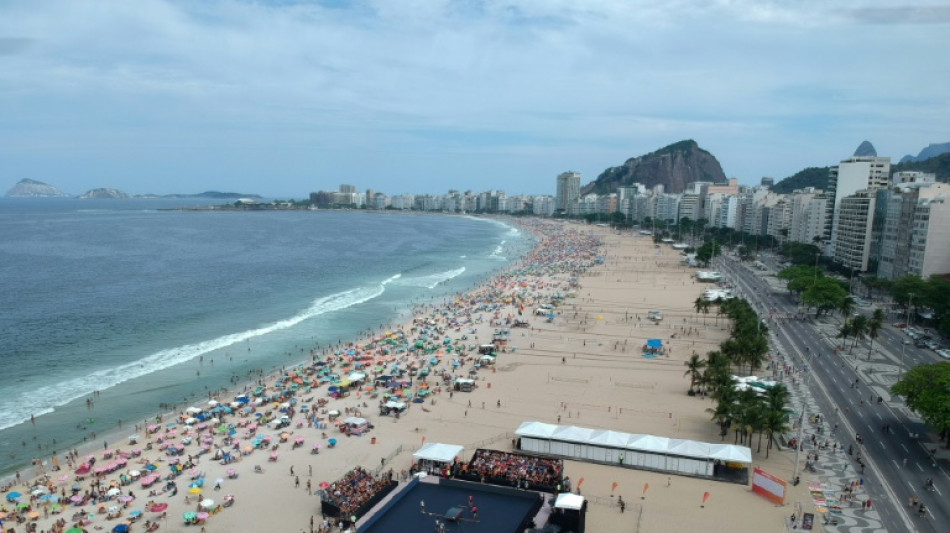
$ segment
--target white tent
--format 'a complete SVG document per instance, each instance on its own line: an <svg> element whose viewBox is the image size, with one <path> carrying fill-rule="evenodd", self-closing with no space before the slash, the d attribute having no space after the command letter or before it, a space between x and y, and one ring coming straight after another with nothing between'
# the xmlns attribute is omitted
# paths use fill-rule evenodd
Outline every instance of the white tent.
<svg viewBox="0 0 950 533"><path fill-rule="evenodd" d="M696 441L677 439L671 439L669 442L668 453L687 457L705 459L709 457L710 449L711 444Z"/></svg>
<svg viewBox="0 0 950 533"><path fill-rule="evenodd" d="M384 406L391 409L405 409L407 403L394 400L389 400Z"/></svg>
<svg viewBox="0 0 950 533"><path fill-rule="evenodd" d="M576 510L577 511L581 510L585 502L585 498L579 494L569 493L560 493L557 497L554 507L558 509Z"/></svg>
<svg viewBox="0 0 950 533"><path fill-rule="evenodd" d="M682 474L709 476L713 475L716 461L751 464L751 449L747 447L668 438L653 435L631 434L606 430L598 430L573 426L564 426L531 421L521 423L515 433L520 439L520 449L530 452L605 463L621 463L629 466Z"/></svg>
<svg viewBox="0 0 950 533"><path fill-rule="evenodd" d="M528 437L548 439L561 426L538 422L523 422L516 431L515 434L520 437Z"/></svg>
<svg viewBox="0 0 950 533"><path fill-rule="evenodd" d="M451 463L454 459L460 455L464 448L460 445L437 443L427 443L412 455L415 460L426 460L441 463Z"/></svg>
<svg viewBox="0 0 950 533"><path fill-rule="evenodd" d="M356 417L349 417L342 421L344 424L357 426L362 425L367 423L367 419Z"/></svg>
<svg viewBox="0 0 950 533"><path fill-rule="evenodd" d="M354 371L348 375L347 379L352 382L362 381L366 378L366 374L364 372Z"/></svg>
<svg viewBox="0 0 950 533"><path fill-rule="evenodd" d="M751 453L751 449L746 447L726 444L711 444L710 457L717 460L732 462L746 463L748 464L752 462Z"/></svg>

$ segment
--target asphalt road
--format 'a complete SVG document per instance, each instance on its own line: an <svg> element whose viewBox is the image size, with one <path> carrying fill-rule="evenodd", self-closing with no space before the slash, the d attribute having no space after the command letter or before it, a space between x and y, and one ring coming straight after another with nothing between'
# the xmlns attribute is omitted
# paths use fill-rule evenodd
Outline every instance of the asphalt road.
<svg viewBox="0 0 950 533"><path fill-rule="evenodd" d="M846 349L835 355L833 347L843 341L833 338L838 328L834 319L818 321L810 318L771 319L769 326L784 347L810 374L812 394L828 424L839 426L829 437L854 450L852 469L859 466L854 461L859 451L865 464L864 477L867 491L887 531L944 531L950 528L950 477L947 473L947 465L939 461L936 466L928 449L940 446L939 442L925 444L911 440L910 434L919 434L926 441L928 432L924 424L910 415L900 398L891 396L889 388L897 379L903 346L905 369L918 364L941 360L935 353L902 344L907 337L889 325L879 335L870 359L867 359L867 345L861 342L850 355ZM733 281L739 295L750 301L762 316L774 313L794 315L799 305L787 291L775 290L759 276L730 258L720 258L716 266ZM925 519L907 507L908 498L917 496L928 510ZM935 491L928 491L923 488L927 478L933 478ZM863 437L863 445L856 443L855 435ZM891 428L886 432L882 429L886 424ZM879 405L877 397L885 399Z"/></svg>

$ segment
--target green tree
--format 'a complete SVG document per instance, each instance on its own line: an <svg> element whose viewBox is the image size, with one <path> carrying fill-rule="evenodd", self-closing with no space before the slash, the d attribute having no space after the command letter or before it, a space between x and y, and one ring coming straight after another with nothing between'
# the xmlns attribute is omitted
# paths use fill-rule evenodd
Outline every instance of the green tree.
<svg viewBox="0 0 950 533"><path fill-rule="evenodd" d="M721 255L721 246L714 242L707 242L698 248L696 254L696 260L704 265L708 265L712 258Z"/></svg>
<svg viewBox="0 0 950 533"><path fill-rule="evenodd" d="M864 338L868 331L869 322L866 316L862 315L857 315L851 322L851 326L852 328L851 333L854 338L854 340L849 350L849 354L851 353L859 341Z"/></svg>
<svg viewBox="0 0 950 533"><path fill-rule="evenodd" d="M950 362L940 362L932 364L916 366L908 371L891 389L894 393L904 397L907 405L940 434L942 438L947 440L947 447L950 448L950 418Z"/></svg>
<svg viewBox="0 0 950 533"><path fill-rule="evenodd" d="M847 290L843 288L839 282L832 278L825 277L819 279L810 287L803 292L801 297L803 302L807 305L816 309L816 317L821 315L824 312L839 308L843 299L847 296Z"/></svg>
<svg viewBox="0 0 950 533"><path fill-rule="evenodd" d="M848 319L851 315L855 308L855 302L853 298L849 296L847 296L842 299L837 308L837 309L841 314L844 319Z"/></svg>
<svg viewBox="0 0 950 533"><path fill-rule="evenodd" d="M882 309L878 308L874 312L868 324L867 330L867 334L870 339L869 348L867 357L869 361L873 350L873 344L883 326L886 315Z"/></svg>
<svg viewBox="0 0 950 533"><path fill-rule="evenodd" d="M691 356L684 364L687 368L687 370L684 374L684 376L689 375L691 379L689 394L691 395L695 394L694 387L696 384L700 382L702 371L707 365L707 361L702 359L697 353L693 352Z"/></svg>

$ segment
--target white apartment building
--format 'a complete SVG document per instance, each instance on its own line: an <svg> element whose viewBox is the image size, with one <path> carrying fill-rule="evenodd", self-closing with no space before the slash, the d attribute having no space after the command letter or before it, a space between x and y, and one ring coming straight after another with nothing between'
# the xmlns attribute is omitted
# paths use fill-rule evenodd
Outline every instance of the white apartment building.
<svg viewBox="0 0 950 533"><path fill-rule="evenodd" d="M829 244L825 249L825 255L836 256L835 248L838 241L838 231L841 200L861 190L872 190L888 187L890 183L890 157L878 157L871 146L867 143L871 155L857 155L841 162L837 166L831 167L829 187L833 197L833 202L830 206L832 221Z"/></svg>
<svg viewBox="0 0 950 533"><path fill-rule="evenodd" d="M811 188L796 190L790 196L789 241L810 244L815 244L816 238L825 239L830 232L830 199L822 191Z"/></svg>
<svg viewBox="0 0 950 533"><path fill-rule="evenodd" d="M836 212L838 227L834 249L834 261L856 272L867 272L871 249L872 227L876 198L876 189L865 189L839 199L839 206Z"/></svg>

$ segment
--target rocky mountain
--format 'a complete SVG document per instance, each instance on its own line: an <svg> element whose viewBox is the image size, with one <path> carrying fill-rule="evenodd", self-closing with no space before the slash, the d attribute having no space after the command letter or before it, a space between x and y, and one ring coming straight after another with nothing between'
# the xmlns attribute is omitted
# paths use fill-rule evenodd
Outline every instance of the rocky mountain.
<svg viewBox="0 0 950 533"><path fill-rule="evenodd" d="M700 148L694 140L685 140L670 145L648 154L629 159L620 166L607 169L594 181L584 186L581 191L582 194L596 193L607 194L615 192L617 187L639 182L649 189L662 184L667 193L682 193L689 182L707 181L719 184L727 184L727 179L717 159L709 152Z"/></svg>
<svg viewBox="0 0 950 533"><path fill-rule="evenodd" d="M110 188L98 188L96 189L92 189L81 195L77 198L84 199L126 199L131 197L128 193Z"/></svg>
<svg viewBox="0 0 950 533"><path fill-rule="evenodd" d="M942 154L950 152L950 142L946 143L933 143L922 149L917 156L905 155L900 161L900 163L921 162L938 156Z"/></svg>
<svg viewBox="0 0 950 533"><path fill-rule="evenodd" d="M858 147L855 151L853 155L855 157L877 157L877 152L873 145L870 141L864 140Z"/></svg>
<svg viewBox="0 0 950 533"><path fill-rule="evenodd" d="M13 198L52 198L69 197L71 196L50 185L42 182L30 179L23 179L7 192L4 197Z"/></svg>

